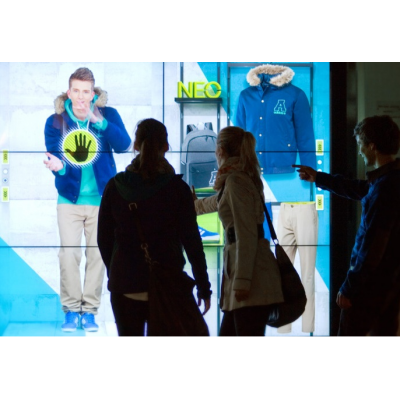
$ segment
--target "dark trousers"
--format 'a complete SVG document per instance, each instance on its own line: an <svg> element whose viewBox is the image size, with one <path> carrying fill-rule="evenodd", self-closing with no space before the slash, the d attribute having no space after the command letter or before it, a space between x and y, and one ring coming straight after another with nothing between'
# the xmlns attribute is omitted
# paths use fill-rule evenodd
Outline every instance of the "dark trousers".
<svg viewBox="0 0 400 400"><path fill-rule="evenodd" d="M400 293L396 293L384 299L380 298L370 298L366 301L355 302L349 309L341 311L340 322L338 336L396 336L397 334L399 323L400 299Z"/></svg>
<svg viewBox="0 0 400 400"><path fill-rule="evenodd" d="M121 294L115 293L111 293L111 303L119 336L145 336L145 327L148 320L149 312L148 301L140 301L131 299Z"/></svg>
<svg viewBox="0 0 400 400"><path fill-rule="evenodd" d="M266 318L269 312L269 306L256 306L252 307L245 307L233 310L234 311L225 311L223 316L219 336L265 336L266 322L265 324Z"/></svg>

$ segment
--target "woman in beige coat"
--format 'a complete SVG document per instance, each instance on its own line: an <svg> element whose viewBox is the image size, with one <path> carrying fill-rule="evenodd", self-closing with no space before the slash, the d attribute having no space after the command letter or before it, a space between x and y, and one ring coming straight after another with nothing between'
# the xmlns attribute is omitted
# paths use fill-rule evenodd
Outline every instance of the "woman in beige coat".
<svg viewBox="0 0 400 400"><path fill-rule="evenodd" d="M198 199L194 194L196 211L198 215L217 211L224 227L226 244L224 251L224 262L220 305L224 313L219 336L264 336L269 305L283 301L279 269L268 240L264 239L263 223L264 219L263 204L264 199L262 182L260 176L260 167L255 151L255 138L251 133L237 127L228 127L221 130L218 136L216 154L219 168L214 188L218 193L210 198Z"/></svg>

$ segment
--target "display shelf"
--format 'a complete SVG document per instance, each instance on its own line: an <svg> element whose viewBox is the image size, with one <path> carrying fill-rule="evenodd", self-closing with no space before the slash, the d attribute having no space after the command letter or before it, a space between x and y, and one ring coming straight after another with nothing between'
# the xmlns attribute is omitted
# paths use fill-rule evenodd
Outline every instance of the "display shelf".
<svg viewBox="0 0 400 400"><path fill-rule="evenodd" d="M217 192L211 187L206 187L204 188L195 188L195 192L198 198L201 198L210 197L216 194Z"/></svg>
<svg viewBox="0 0 400 400"><path fill-rule="evenodd" d="M223 99L221 98L175 98L175 102L181 104L221 104Z"/></svg>
<svg viewBox="0 0 400 400"><path fill-rule="evenodd" d="M175 98L175 103L179 104L180 110L180 139L182 144L184 140L184 104L216 104L217 108L217 134L219 133L220 127L220 111L221 105L223 100L222 97L216 98L209 98L203 97L205 98ZM184 83L184 64L182 61L180 64L180 81ZM219 83L221 78L220 67L220 62L217 62L217 82Z"/></svg>

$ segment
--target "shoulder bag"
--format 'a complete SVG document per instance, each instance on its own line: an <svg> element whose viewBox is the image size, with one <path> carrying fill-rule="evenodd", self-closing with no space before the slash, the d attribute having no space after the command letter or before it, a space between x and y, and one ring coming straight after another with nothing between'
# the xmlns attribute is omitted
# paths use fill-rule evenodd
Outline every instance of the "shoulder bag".
<svg viewBox="0 0 400 400"><path fill-rule="evenodd" d="M277 328L293 322L299 318L304 312L307 300L304 288L300 278L292 263L284 250L278 240L270 217L268 211L262 198L261 198L263 205L265 214L270 231L272 241L275 245L275 253L281 276L281 280L282 290L284 298L284 302L270 305L266 323L269 326Z"/></svg>

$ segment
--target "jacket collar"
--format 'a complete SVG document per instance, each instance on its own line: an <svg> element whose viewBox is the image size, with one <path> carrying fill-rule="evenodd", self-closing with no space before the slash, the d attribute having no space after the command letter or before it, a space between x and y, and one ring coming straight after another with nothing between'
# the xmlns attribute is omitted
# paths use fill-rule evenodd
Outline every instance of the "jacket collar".
<svg viewBox="0 0 400 400"><path fill-rule="evenodd" d="M291 82L295 74L291 68L284 66L277 65L265 64L252 69L248 72L247 77L247 82L252 86L257 86L261 83L261 79L259 77L260 74L273 75L269 81L270 84L279 87L281 87Z"/></svg>
<svg viewBox="0 0 400 400"><path fill-rule="evenodd" d="M95 87L94 90L95 94L99 96L98 97L95 103L95 106L100 107L105 107L107 103L108 97L108 96L107 92L103 90L99 87ZM63 92L62 94L57 97L54 101L55 110L56 114L62 114L65 110L65 106L64 104L68 97L67 93Z"/></svg>
<svg viewBox="0 0 400 400"><path fill-rule="evenodd" d="M396 160L376 169L372 171L370 171L366 173L368 182L372 183L373 182L382 176L392 171L399 170L400 170L400 158L397 158Z"/></svg>

